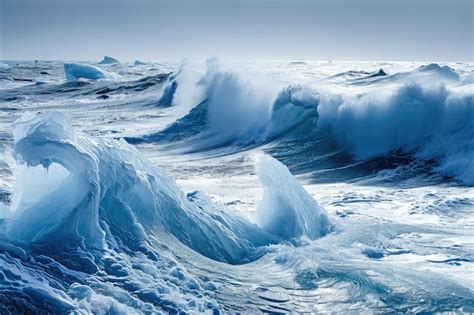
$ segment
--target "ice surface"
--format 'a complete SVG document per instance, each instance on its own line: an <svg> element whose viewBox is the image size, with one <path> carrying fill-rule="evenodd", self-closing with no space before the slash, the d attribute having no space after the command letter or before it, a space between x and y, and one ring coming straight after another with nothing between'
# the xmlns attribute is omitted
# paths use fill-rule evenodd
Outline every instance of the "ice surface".
<svg viewBox="0 0 474 315"><path fill-rule="evenodd" d="M138 60L135 60L134 65L137 65L135 66L140 65L146 65L146 63L142 61Z"/></svg>
<svg viewBox="0 0 474 315"><path fill-rule="evenodd" d="M0 63L0 70L8 70L10 67L8 64L1 62Z"/></svg>

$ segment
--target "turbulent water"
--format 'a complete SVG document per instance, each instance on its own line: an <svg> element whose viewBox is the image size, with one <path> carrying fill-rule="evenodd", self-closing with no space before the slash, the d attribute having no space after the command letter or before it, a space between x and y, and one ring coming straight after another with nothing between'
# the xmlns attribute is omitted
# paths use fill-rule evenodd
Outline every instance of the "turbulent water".
<svg viewBox="0 0 474 315"><path fill-rule="evenodd" d="M474 311L474 63L438 64L357 62L220 62L212 59L204 63L120 63L109 56L101 62L8 61L0 65L0 313L93 313L97 314L172 313L409 312Z"/></svg>

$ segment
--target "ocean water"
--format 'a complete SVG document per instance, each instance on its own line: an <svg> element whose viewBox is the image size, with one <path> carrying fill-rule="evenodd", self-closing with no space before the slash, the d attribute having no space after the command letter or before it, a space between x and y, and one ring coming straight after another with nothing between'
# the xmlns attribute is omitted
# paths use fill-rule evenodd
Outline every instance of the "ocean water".
<svg viewBox="0 0 474 315"><path fill-rule="evenodd" d="M140 314L145 313L249 313L336 312L349 313L474 311L474 63L433 64L388 62L326 62L294 61L227 62L210 59L206 62L110 63L46 61L6 61L0 72L0 313Z"/></svg>

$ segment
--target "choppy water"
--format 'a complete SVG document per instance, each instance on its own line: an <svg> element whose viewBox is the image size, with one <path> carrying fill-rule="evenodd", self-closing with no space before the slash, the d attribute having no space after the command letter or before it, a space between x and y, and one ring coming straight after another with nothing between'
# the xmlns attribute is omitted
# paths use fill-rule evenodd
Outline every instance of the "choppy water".
<svg viewBox="0 0 474 315"><path fill-rule="evenodd" d="M9 69L0 69L0 309L2 313L50 313L259 312L278 313L301 312L416 312L459 311L474 312L474 107L473 64L424 65L415 63L299 62L256 62L224 63L211 60L204 64L170 63L92 65L101 68L103 79L70 81L78 72L69 66L69 82L65 76L63 62L7 62Z"/></svg>

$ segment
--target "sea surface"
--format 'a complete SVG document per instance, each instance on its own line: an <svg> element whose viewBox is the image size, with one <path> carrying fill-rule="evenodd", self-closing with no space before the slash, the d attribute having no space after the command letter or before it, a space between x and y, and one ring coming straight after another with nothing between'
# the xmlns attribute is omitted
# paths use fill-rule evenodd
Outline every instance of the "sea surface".
<svg viewBox="0 0 474 315"><path fill-rule="evenodd" d="M91 61L4 61L0 68L0 313L146 314L163 313L262 313L325 312L356 313L474 311L474 63L452 63L297 61L227 61L210 59L205 62L175 62L99 63Z"/></svg>

